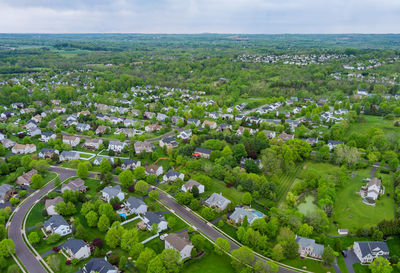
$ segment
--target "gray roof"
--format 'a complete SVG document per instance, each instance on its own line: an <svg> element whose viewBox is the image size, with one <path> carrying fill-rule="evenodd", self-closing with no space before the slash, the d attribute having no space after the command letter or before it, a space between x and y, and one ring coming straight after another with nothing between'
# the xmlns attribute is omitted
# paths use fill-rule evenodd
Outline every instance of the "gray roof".
<svg viewBox="0 0 400 273"><path fill-rule="evenodd" d="M84 270L84 272L91 272L106 273L111 270L115 270L115 268L103 258L93 258L85 265Z"/></svg>
<svg viewBox="0 0 400 273"><path fill-rule="evenodd" d="M74 151L63 151L61 154L61 156L66 157L76 157L74 156L78 153Z"/></svg>
<svg viewBox="0 0 400 273"><path fill-rule="evenodd" d="M52 215L48 220L43 223L43 226L46 227L50 226L54 229L58 228L58 227L63 225L68 226L69 226L65 219L60 215Z"/></svg>
<svg viewBox="0 0 400 273"><path fill-rule="evenodd" d="M147 225L152 226L154 224L158 224L163 221L165 221L164 215L158 212L147 212L144 216L148 221Z"/></svg>
<svg viewBox="0 0 400 273"><path fill-rule="evenodd" d="M223 207L224 204L227 203L229 204L231 201L220 194L216 193L213 193L206 201L205 199L205 203L209 205L207 206L216 206L219 208Z"/></svg>
<svg viewBox="0 0 400 273"><path fill-rule="evenodd" d="M123 165L127 165L126 166L134 164L136 165L138 162L137 160L127 159L125 159L123 163Z"/></svg>
<svg viewBox="0 0 400 273"><path fill-rule="evenodd" d="M139 197L137 198L132 196L130 197L126 200L126 203L128 203L130 208L138 208L142 205L146 205L146 204L141 197Z"/></svg>
<svg viewBox="0 0 400 273"><path fill-rule="evenodd" d="M231 214L229 218L232 219L237 222L244 219L245 216L247 216L247 219L250 224L255 220L259 218L261 218L251 211L245 209L241 207L236 207L234 212Z"/></svg>
<svg viewBox="0 0 400 273"><path fill-rule="evenodd" d="M210 151L212 150L203 148L197 147L199 148L196 148L194 152L197 153L209 154L212 152Z"/></svg>
<svg viewBox="0 0 400 273"><path fill-rule="evenodd" d="M79 239L69 238L64 244L63 243L61 247L65 249L69 249L75 254L83 247L87 245L83 240Z"/></svg>
<svg viewBox="0 0 400 273"><path fill-rule="evenodd" d="M360 242L356 242L354 243L358 243L361 251L362 257L364 257L370 254L374 255L373 253L381 250L384 252L389 252L389 250L387 245L385 242L373 241L362 241Z"/></svg>
<svg viewBox="0 0 400 273"><path fill-rule="evenodd" d="M108 194L110 198L117 196L121 191L121 186L119 185L115 185L117 186L108 186L103 189L102 192L104 192Z"/></svg>
<svg viewBox="0 0 400 273"><path fill-rule="evenodd" d="M324 250L324 246L320 244L315 243L315 240L299 236L296 237L296 241L302 249L303 248L310 246L313 248L313 253L317 255L322 255L322 254Z"/></svg>
<svg viewBox="0 0 400 273"><path fill-rule="evenodd" d="M4 184L0 186L0 199L4 199L4 198L7 193L8 192L14 187L8 184Z"/></svg>
<svg viewBox="0 0 400 273"><path fill-rule="evenodd" d="M181 173L171 169L169 170L168 171L165 175L168 177L176 176L178 177Z"/></svg>

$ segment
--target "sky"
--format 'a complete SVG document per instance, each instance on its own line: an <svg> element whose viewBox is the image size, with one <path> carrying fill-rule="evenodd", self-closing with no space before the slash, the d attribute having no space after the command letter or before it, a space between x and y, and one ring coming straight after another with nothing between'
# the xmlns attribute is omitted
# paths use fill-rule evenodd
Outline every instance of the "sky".
<svg viewBox="0 0 400 273"><path fill-rule="evenodd" d="M268 34L291 33L400 33L400 0L0 0L0 33L225 33Z"/></svg>

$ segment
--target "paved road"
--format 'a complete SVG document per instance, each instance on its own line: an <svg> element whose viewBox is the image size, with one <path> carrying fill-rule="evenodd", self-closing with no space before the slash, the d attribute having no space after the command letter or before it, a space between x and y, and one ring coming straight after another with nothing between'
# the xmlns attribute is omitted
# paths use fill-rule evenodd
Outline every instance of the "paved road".
<svg viewBox="0 0 400 273"><path fill-rule="evenodd" d="M220 237L224 238L228 240L231 246L231 250L238 249L240 246L208 224L183 207L179 204L173 199L169 197L164 193L160 192L159 198L161 202L163 202L177 214L197 228L199 230L205 234L211 239L215 241ZM279 267L279 273L287 273L298 272L283 267ZM265 262L265 260L256 256L256 260L261 260Z"/></svg>
<svg viewBox="0 0 400 273"><path fill-rule="evenodd" d="M29 196L23 205L17 210L12 219L10 223L9 232L9 236L13 241L16 247L16 255L28 271L30 273L48 273L45 269L28 247L22 237L22 228L23 218L30 208L38 200L44 195L48 193L54 186L53 181L43 188ZM59 171L57 168L57 173L59 173L60 180L62 181L71 176L76 171ZM54 167L50 167L50 171L54 171Z"/></svg>
<svg viewBox="0 0 400 273"><path fill-rule="evenodd" d="M344 257L344 260L349 273L355 273L353 268L353 264L358 263L360 263L360 261L356 255L355 254L352 248L351 250L347 251L347 257Z"/></svg>

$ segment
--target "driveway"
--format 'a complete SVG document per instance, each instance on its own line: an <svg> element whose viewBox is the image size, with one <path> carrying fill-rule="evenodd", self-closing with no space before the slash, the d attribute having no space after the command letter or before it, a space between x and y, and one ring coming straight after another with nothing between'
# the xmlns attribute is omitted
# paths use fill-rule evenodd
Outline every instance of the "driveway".
<svg viewBox="0 0 400 273"><path fill-rule="evenodd" d="M358 263L360 263L359 259L357 257L352 249L348 251L347 252L347 257L344 257L345 262L349 273L355 273L353 269L353 264Z"/></svg>

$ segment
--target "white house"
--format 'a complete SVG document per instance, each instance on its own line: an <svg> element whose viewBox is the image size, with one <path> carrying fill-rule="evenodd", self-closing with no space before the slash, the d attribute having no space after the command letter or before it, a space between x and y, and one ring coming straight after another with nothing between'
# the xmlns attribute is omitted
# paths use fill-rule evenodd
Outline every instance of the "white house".
<svg viewBox="0 0 400 273"><path fill-rule="evenodd" d="M73 147L77 146L80 142L80 138L76 136L63 136L63 143L70 145L72 147Z"/></svg>
<svg viewBox="0 0 400 273"><path fill-rule="evenodd" d="M190 139L192 135L192 130L190 129L186 130L185 130L179 133L177 137L184 140Z"/></svg>
<svg viewBox="0 0 400 273"><path fill-rule="evenodd" d="M65 243L61 245L61 247L67 254L70 258L71 260L74 259L79 259L77 260L85 259L89 257L90 257L91 253L89 245L87 243L80 239L69 238Z"/></svg>
<svg viewBox="0 0 400 273"><path fill-rule="evenodd" d="M315 243L314 239L305 238L300 236L296 236L296 242L298 243L299 247L299 252L300 256L310 256L314 258L321 259L324 249L324 245L319 244Z"/></svg>
<svg viewBox="0 0 400 273"><path fill-rule="evenodd" d="M117 197L121 202L125 197L124 192L122 192L120 184L115 186L108 186L101 190L102 196L105 201L110 202L111 199L115 197Z"/></svg>
<svg viewBox="0 0 400 273"><path fill-rule="evenodd" d="M183 180L185 175L184 174L171 169L169 170L168 170L166 174L163 176L163 180L166 181L174 181L179 178L179 179Z"/></svg>
<svg viewBox="0 0 400 273"><path fill-rule="evenodd" d="M105 258L93 258L82 268L83 273L117 273L118 271L118 269L113 266L109 263L107 262Z"/></svg>
<svg viewBox="0 0 400 273"><path fill-rule="evenodd" d="M156 175L157 177L161 175L164 171L162 166L153 165L149 165L145 167L145 171L146 175Z"/></svg>
<svg viewBox="0 0 400 273"><path fill-rule="evenodd" d="M203 185L196 181L192 179L191 179L188 181L183 185L182 184L181 190L184 192L189 192L191 191L193 186L196 186L198 189L200 194L204 192L205 189Z"/></svg>
<svg viewBox="0 0 400 273"><path fill-rule="evenodd" d="M158 228L158 232L160 232L167 229L168 228L168 224L163 214L159 212L147 212L143 217L143 221L145 224L148 230L151 230L153 225L156 224Z"/></svg>
<svg viewBox="0 0 400 273"><path fill-rule="evenodd" d="M113 151L117 153L121 153L124 148L127 144L125 142L117 141L110 141L108 149Z"/></svg>
<svg viewBox="0 0 400 273"><path fill-rule="evenodd" d="M124 170L128 169L133 170L140 166L141 166L141 162L137 160L125 159L121 166L122 169Z"/></svg>
<svg viewBox="0 0 400 273"><path fill-rule="evenodd" d="M104 140L95 138L93 139L87 139L85 143L84 142L84 146L88 149L96 150L99 149L100 145L101 145L103 141Z"/></svg>
<svg viewBox="0 0 400 273"><path fill-rule="evenodd" d="M215 208L220 210L224 210L231 202L230 200L222 196L222 193L218 194L217 193L213 193L209 198L205 200L205 205L209 207Z"/></svg>
<svg viewBox="0 0 400 273"><path fill-rule="evenodd" d="M43 132L41 135L41 136L40 140L47 143L50 139L56 139L56 134L52 132Z"/></svg>
<svg viewBox="0 0 400 273"><path fill-rule="evenodd" d="M177 250L180 254L181 260L192 257L191 256L191 252L193 248L194 247L189 238L187 231L179 233L172 233L165 237L165 249L173 249Z"/></svg>
<svg viewBox="0 0 400 273"><path fill-rule="evenodd" d="M375 177L371 179L367 185L367 189L366 196L367 198L371 198L373 200L377 200L377 199L382 192L381 180Z"/></svg>
<svg viewBox="0 0 400 273"><path fill-rule="evenodd" d="M50 232L54 234L58 234L62 236L64 236L72 233L72 231L70 227L66 221L62 216L58 215L52 215L48 220L43 223L43 227L45 228L47 232Z"/></svg>
<svg viewBox="0 0 400 273"><path fill-rule="evenodd" d="M65 151L61 152L61 153L59 157L59 159L62 163L64 161L68 161L80 159L80 157L79 153L78 153L74 151Z"/></svg>
<svg viewBox="0 0 400 273"><path fill-rule="evenodd" d="M132 196L125 201L125 205L129 210L131 215L132 214L143 214L147 212L148 208L148 207L141 197L137 198Z"/></svg>
<svg viewBox="0 0 400 273"><path fill-rule="evenodd" d="M387 258L389 257L389 250L387 245L385 242L371 241L364 241L360 242L354 242L354 244L353 248L354 252L362 264L363 263L368 263L372 262L375 258L382 256L382 257Z"/></svg>
<svg viewBox="0 0 400 273"><path fill-rule="evenodd" d="M45 208L47 212L48 215L58 215L58 214L55 210L56 205L61 202L64 202L63 198L59 196L55 197L57 198L51 199L46 199L45 204Z"/></svg>
<svg viewBox="0 0 400 273"><path fill-rule="evenodd" d="M36 147L35 144L25 144L27 145L21 144L15 144L13 148L12 149L12 153L17 154L27 154L32 153L36 151Z"/></svg>
<svg viewBox="0 0 400 273"><path fill-rule="evenodd" d="M254 222L254 220L263 218L264 215L260 212L253 209L241 207L236 207L234 212L229 216L229 219L233 221L235 223L240 223L245 219L243 218L247 217L247 220L250 225Z"/></svg>
<svg viewBox="0 0 400 273"><path fill-rule="evenodd" d="M89 124L79 123L76 126L76 130L80 132L82 132L90 130L90 126Z"/></svg>

